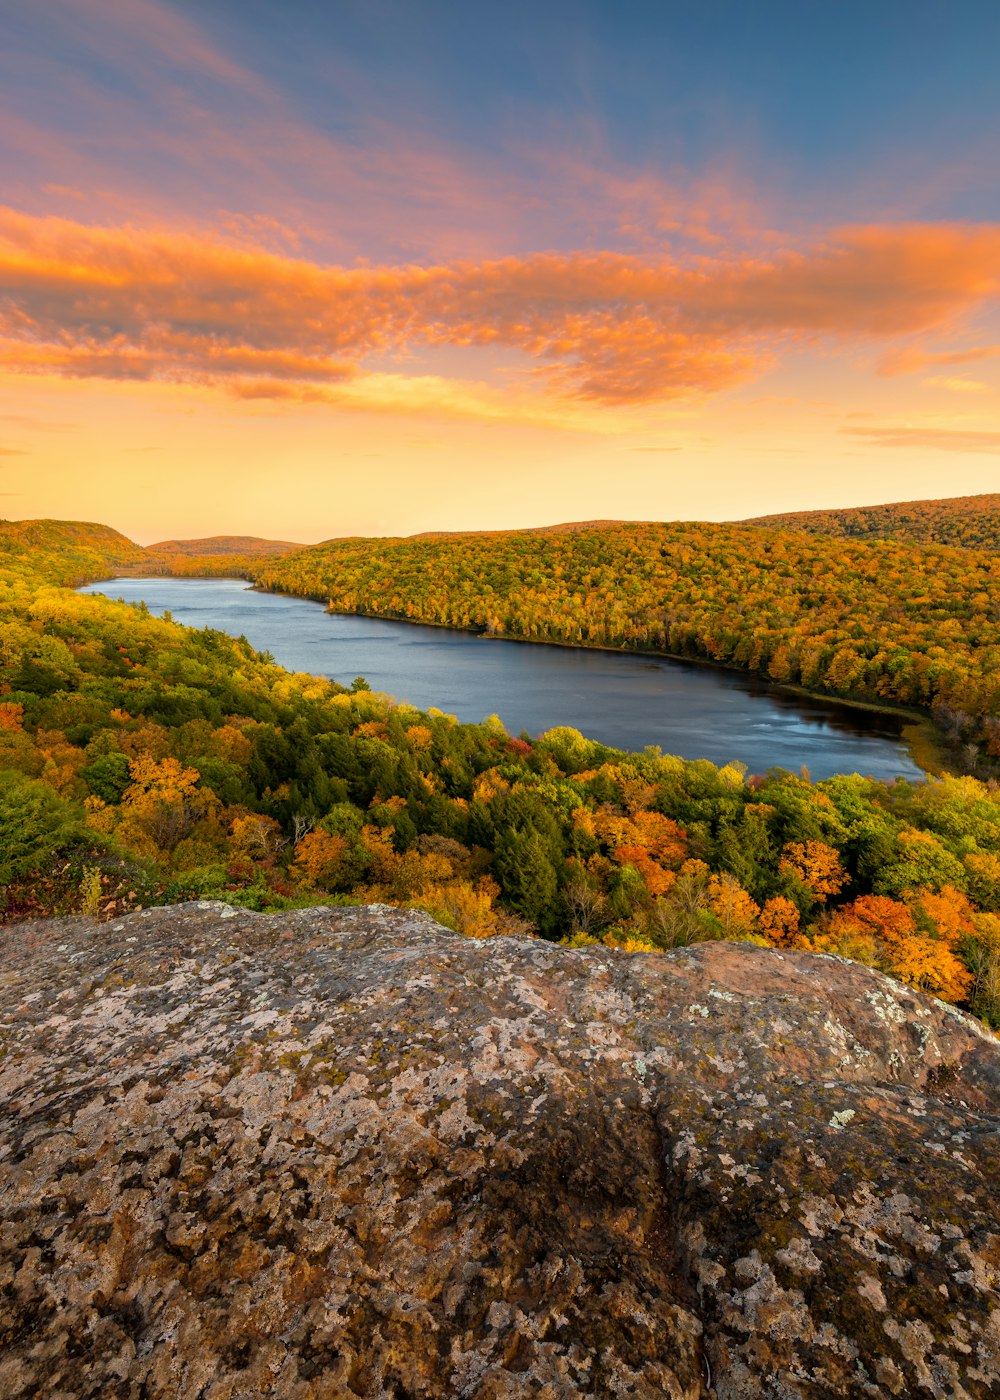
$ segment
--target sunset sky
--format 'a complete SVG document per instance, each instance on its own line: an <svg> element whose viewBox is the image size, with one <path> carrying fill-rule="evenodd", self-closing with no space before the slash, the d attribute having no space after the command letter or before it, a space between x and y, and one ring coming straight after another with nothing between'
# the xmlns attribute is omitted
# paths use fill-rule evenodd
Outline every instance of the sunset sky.
<svg viewBox="0 0 1000 1400"><path fill-rule="evenodd" d="M573 519L730 519L785 510L1000 490L1000 10L996 0L504 0L0 0L0 515L101 520L142 541L227 532L312 541L332 536L533 525Z"/></svg>

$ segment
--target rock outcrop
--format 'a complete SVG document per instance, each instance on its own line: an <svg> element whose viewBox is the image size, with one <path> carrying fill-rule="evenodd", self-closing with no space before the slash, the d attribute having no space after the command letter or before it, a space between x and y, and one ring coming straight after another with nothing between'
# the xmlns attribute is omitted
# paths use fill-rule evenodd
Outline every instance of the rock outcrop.
<svg viewBox="0 0 1000 1400"><path fill-rule="evenodd" d="M964 1015L842 960L713 943L663 956L563 949L528 939L462 940L422 916L376 906L261 916L203 903L142 912L108 926L77 919L7 928L0 980L0 1397L176 1400L575 1397L822 1400L826 1397L983 1397L1000 1395L1000 1044Z"/></svg>

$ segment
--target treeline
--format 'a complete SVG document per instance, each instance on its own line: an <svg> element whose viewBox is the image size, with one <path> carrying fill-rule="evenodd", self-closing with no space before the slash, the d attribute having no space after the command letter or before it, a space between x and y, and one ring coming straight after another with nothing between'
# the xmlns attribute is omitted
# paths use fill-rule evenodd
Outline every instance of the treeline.
<svg viewBox="0 0 1000 1400"><path fill-rule="evenodd" d="M6 593L18 585L26 589L42 581L74 586L107 577L109 572L130 571L141 567L148 557L143 548L109 527L100 524L41 519L22 521L0 520L0 588Z"/></svg>
<svg viewBox="0 0 1000 1400"><path fill-rule="evenodd" d="M599 940L627 948L664 949L699 940L726 938L844 953L951 1000L1000 1026L1000 788L970 777L884 785L852 775L813 784L785 771L750 777L740 766L681 761L652 750L633 756L594 743L568 728L537 738L509 736L496 718L468 726L373 695L359 677L350 688L281 670L242 642L214 631L191 631L132 607L53 586L68 570L51 533L48 554L9 555L0 595L0 899L4 920L76 910L107 918L140 905L211 896L261 909L321 902L381 901L423 908L458 931L477 937L523 932L578 944ZM66 550L85 547L67 533Z"/></svg>
<svg viewBox="0 0 1000 1400"><path fill-rule="evenodd" d="M157 556L147 552L146 558L129 573L141 576L159 576L189 578L251 578L260 562L260 556L249 554L226 554L186 555L181 553Z"/></svg>
<svg viewBox="0 0 1000 1400"><path fill-rule="evenodd" d="M771 527L800 530L812 534L868 539L890 539L902 542L943 544L957 547L993 551L1000 550L1000 493L936 500L921 500L852 508L796 512L763 517L745 523Z"/></svg>
<svg viewBox="0 0 1000 1400"><path fill-rule="evenodd" d="M250 536L217 536L207 538L161 541L145 548L146 559L139 571L144 574L159 574L184 577L246 577L263 557L288 555L305 547L299 544Z"/></svg>
<svg viewBox="0 0 1000 1400"><path fill-rule="evenodd" d="M107 577L111 573L126 573L133 576L166 575L188 577L227 576L247 577L264 556L286 554L302 547L290 543L239 536L218 537L213 539L168 541L144 548L108 526L87 522L71 522L43 519L20 521L0 520L0 586L14 578L26 581L41 579L73 586Z"/></svg>
<svg viewBox="0 0 1000 1400"><path fill-rule="evenodd" d="M307 547L299 543L242 535L225 535L199 538L167 540L153 543L145 547L147 552L155 556L189 558L206 558L214 556L237 557L253 557L286 555Z"/></svg>
<svg viewBox="0 0 1000 1400"><path fill-rule="evenodd" d="M842 697L918 708L934 713L953 740L974 746L972 754L1000 755L1000 556L939 546L831 539L745 524L623 524L562 534L523 532L424 539L338 540L252 567L251 575L265 588L327 600L333 610L449 625L501 636L591 646L650 650L725 663L775 680Z"/></svg>

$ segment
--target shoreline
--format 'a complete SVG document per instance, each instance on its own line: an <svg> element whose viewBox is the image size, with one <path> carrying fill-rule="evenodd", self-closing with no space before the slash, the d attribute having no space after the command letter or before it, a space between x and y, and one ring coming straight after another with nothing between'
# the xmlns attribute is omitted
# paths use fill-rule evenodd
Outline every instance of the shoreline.
<svg viewBox="0 0 1000 1400"><path fill-rule="evenodd" d="M441 629L479 640L600 652L612 655L645 657L656 660L721 671L759 686L762 690L856 711L889 715L901 720L900 740L907 754L925 776L956 775L929 714L914 708L862 698L850 698L814 690L793 683L776 681L748 669L709 657L687 656L654 649L563 641L550 638L526 638L456 626L446 623L391 614L333 608L326 597L261 586L249 575L144 573L116 574L107 579L90 582L107 582L117 578L141 579L150 577L177 581L238 582L246 585L246 590L313 603L331 616L353 617Z"/></svg>
<svg viewBox="0 0 1000 1400"><path fill-rule="evenodd" d="M721 671L759 684L764 690L871 713L891 715L902 720L899 737L912 761L928 776L955 775L929 713L914 708L862 698L850 698L814 690L793 683L776 681L757 672L709 657L693 657L654 649L563 641L550 638L526 638L465 628L446 623L391 614L338 609L314 595L260 587L251 580L251 590L315 603L333 616L360 617L437 628L482 640L600 652L613 655L638 656Z"/></svg>

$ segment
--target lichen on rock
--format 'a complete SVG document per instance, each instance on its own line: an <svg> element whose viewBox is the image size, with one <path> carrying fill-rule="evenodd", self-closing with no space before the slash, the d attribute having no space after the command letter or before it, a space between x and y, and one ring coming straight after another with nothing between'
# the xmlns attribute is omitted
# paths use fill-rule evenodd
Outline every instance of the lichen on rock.
<svg viewBox="0 0 1000 1400"><path fill-rule="evenodd" d="M843 960L715 943L662 956L560 948L532 939L463 940L419 914L380 907L258 915L206 903L144 911L107 926L75 919L10 927L0 981L0 1397L322 1400L597 1396L807 1400L831 1396L1000 1396L1000 1044L965 1016Z"/></svg>

